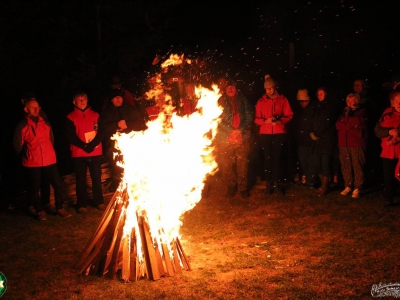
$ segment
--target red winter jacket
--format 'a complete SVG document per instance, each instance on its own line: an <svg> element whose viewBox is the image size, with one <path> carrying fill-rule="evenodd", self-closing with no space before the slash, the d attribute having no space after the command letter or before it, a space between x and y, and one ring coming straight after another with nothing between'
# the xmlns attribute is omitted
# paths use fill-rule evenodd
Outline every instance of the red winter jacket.
<svg viewBox="0 0 400 300"><path fill-rule="evenodd" d="M353 115L341 115L336 122L336 128L338 131L338 147L360 147L364 148L367 144L367 110L364 108L360 108L351 113Z"/></svg>
<svg viewBox="0 0 400 300"><path fill-rule="evenodd" d="M400 113L395 111L393 108L387 108L383 113L379 121L376 125L374 129L376 136L381 139L381 143L382 151L380 157L384 158L393 159L398 159L400 156L400 142L394 143L390 142L391 137L388 132L392 129L396 129L400 130Z"/></svg>
<svg viewBox="0 0 400 300"><path fill-rule="evenodd" d="M71 155L73 158L80 157L89 157L98 156L102 155L102 143L98 144L94 150L90 153L85 152L82 148L83 148L85 144L90 142L94 137L97 134L99 114L92 110L88 105L84 111L74 106L74 110L67 115L67 128L70 145Z"/></svg>
<svg viewBox="0 0 400 300"><path fill-rule="evenodd" d="M260 125L260 134L277 134L286 133L285 124L289 122L293 117L293 113L288 100L285 96L281 95L277 95L274 99L266 98L268 97L264 94L258 101L256 105L255 121L254 122L255 124ZM278 117L281 124L272 125L271 123L266 124L265 120L271 117Z"/></svg>
<svg viewBox="0 0 400 300"><path fill-rule="evenodd" d="M29 117L27 117L18 124L15 130L13 142L14 148L17 153L22 153L22 165L26 167L45 167L56 163L56 154L53 145L53 132L50 124L46 123L44 119L39 115L37 123Z"/></svg>

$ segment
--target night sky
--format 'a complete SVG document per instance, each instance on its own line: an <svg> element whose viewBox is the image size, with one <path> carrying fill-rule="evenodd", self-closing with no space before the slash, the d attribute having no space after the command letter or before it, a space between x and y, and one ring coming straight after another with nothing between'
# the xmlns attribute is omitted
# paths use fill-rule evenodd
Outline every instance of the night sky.
<svg viewBox="0 0 400 300"><path fill-rule="evenodd" d="M400 72L398 21L399 4L389 5L382 1L341 0L319 1L244 1L237 3L231 1L135 0L61 1L39 0L16 0L0 2L0 79L2 83L0 97L8 114L2 121L1 128L10 128L2 133L3 140L9 140L14 126L21 114L20 98L25 90L35 91L42 106L46 111L55 128L61 128L63 119L71 108L72 91L83 88L88 94L90 103L96 108L100 107L112 75L118 74L126 80L135 95L142 92L144 79L152 72L151 62L156 54L166 57L173 53L184 54L191 58L200 58L204 63L203 78L210 82L220 76L230 77L238 81L240 90L254 103L263 92L263 76L268 73L279 82L280 91L292 101L298 88L306 88L314 92L317 86L323 85L333 90L335 95L342 97L351 90L353 79L360 78L366 80L371 88L380 95L382 84ZM289 44L294 46L293 68L289 67Z"/></svg>

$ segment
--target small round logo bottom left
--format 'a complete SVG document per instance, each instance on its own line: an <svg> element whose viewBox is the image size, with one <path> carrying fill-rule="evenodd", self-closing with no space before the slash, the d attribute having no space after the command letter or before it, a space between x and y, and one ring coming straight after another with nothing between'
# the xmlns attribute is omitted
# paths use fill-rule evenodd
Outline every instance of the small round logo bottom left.
<svg viewBox="0 0 400 300"><path fill-rule="evenodd" d="M5 293L7 289L7 279L5 275L1 272L0 273L0 297L2 297Z"/></svg>

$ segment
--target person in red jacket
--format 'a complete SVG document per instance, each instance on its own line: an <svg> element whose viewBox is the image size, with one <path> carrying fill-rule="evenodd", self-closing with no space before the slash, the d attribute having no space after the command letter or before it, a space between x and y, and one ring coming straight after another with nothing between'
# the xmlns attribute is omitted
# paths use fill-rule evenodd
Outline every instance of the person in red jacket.
<svg viewBox="0 0 400 300"><path fill-rule="evenodd" d="M338 136L339 156L345 187L341 194L345 196L352 192L352 198L358 198L364 182L364 176L365 154L368 136L367 132L367 122L368 114L366 108L360 107L360 98L358 94L354 93L349 93L346 98L346 106L343 112L338 119L336 123L336 128L338 131Z"/></svg>
<svg viewBox="0 0 400 300"><path fill-rule="evenodd" d="M396 182L395 173L396 165L398 162L400 155L400 91L396 91L390 95L391 107L384 110L379 122L375 126L374 131L377 137L381 139L381 145L382 151L380 156L382 160L384 187L384 197L388 206L395 205L394 198L398 186L398 182Z"/></svg>
<svg viewBox="0 0 400 300"><path fill-rule="evenodd" d="M56 162L56 154L53 145L54 138L52 128L49 122L45 121L40 114L40 106L35 98L25 101L24 105L24 109L26 116L17 126L14 133L13 144L15 150L18 154L22 154L22 165L26 168L28 176L28 196L36 211L38 220L43 221L47 220L41 199L39 195L42 171L47 177L54 189L56 212L59 216L66 218L71 217L71 214L66 211L63 207L63 183L60 176Z"/></svg>
<svg viewBox="0 0 400 300"><path fill-rule="evenodd" d="M265 92L266 92L258 101L256 105L255 120L255 124L259 125L260 142L264 155L264 163L266 183L266 195L269 195L273 189L278 195L283 195L283 192L279 186L281 158L282 150L286 135L285 125L293 118L293 113L288 100L285 96L278 94L274 80L268 75L266 75L264 84Z"/></svg>
<svg viewBox="0 0 400 300"><path fill-rule="evenodd" d="M88 98L85 92L77 92L73 98L74 110L67 115L66 126L67 134L70 144L71 155L74 162L76 179L76 192L77 200L76 207L78 212L83 214L87 212L88 200L89 202L86 186L86 174L88 168L92 182L93 200L94 206L101 210L105 209L101 183L101 170L102 148L101 143L95 146L95 148L88 146L97 134L99 114L91 109L88 103Z"/></svg>

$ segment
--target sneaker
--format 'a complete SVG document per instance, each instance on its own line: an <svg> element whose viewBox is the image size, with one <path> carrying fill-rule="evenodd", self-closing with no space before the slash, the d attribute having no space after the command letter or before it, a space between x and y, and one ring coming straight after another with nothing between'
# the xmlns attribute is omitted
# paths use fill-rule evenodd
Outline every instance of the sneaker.
<svg viewBox="0 0 400 300"><path fill-rule="evenodd" d="M346 187L341 193L341 195L346 196L351 192L351 188L350 187Z"/></svg>
<svg viewBox="0 0 400 300"><path fill-rule="evenodd" d="M47 213L54 214L56 213L56 209L54 205L50 204L46 204L44 207L44 209Z"/></svg>
<svg viewBox="0 0 400 300"><path fill-rule="evenodd" d="M101 204L97 206L98 210L104 211L106 207L104 204Z"/></svg>
<svg viewBox="0 0 400 300"><path fill-rule="evenodd" d="M87 208L85 207L82 207L78 208L77 212L80 214L86 214L87 210Z"/></svg>
<svg viewBox="0 0 400 300"><path fill-rule="evenodd" d="M240 192L242 198L249 198L250 196L249 192L247 191L249 190L244 190Z"/></svg>
<svg viewBox="0 0 400 300"><path fill-rule="evenodd" d="M72 216L72 215L63 208L62 209L58 209L57 211L57 215L58 215L64 218L68 218Z"/></svg>
<svg viewBox="0 0 400 300"><path fill-rule="evenodd" d="M359 189L354 189L354 190L351 196L353 198L359 198L360 194L359 196L360 192L359 194Z"/></svg>
<svg viewBox="0 0 400 300"><path fill-rule="evenodd" d="M37 213L37 219L40 221L45 221L47 220L45 211L41 211Z"/></svg>

